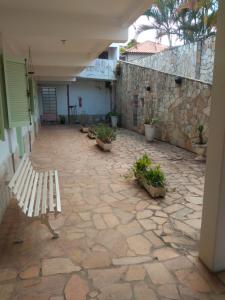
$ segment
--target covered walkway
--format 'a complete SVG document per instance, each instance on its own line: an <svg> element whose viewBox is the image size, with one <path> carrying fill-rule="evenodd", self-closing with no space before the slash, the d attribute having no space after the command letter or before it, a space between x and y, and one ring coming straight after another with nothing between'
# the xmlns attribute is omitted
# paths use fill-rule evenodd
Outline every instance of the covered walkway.
<svg viewBox="0 0 225 300"><path fill-rule="evenodd" d="M60 234L59 240L52 240L46 228L38 222L28 224L26 219L22 216L14 202L9 206L0 229L0 299L35 300L51 299L58 300L64 299L83 300L87 299L110 300L157 300L176 299L189 300L193 299L216 300L225 300L225 272L214 275L208 272L198 259L198 245L200 230L204 183L204 164L195 161L193 154L165 143L157 142L147 145L143 136L121 129L110 153L103 153L95 146L95 142L79 132L77 128L70 128L53 126L43 128L35 142L32 154L32 161L35 167L41 170L50 169L59 169L63 215L56 220L51 222ZM168 191L165 200L154 201L134 180L129 178L129 170L135 159L144 153L148 153L154 162L160 163L167 176ZM23 244L12 244L18 232L20 232L24 240Z"/></svg>

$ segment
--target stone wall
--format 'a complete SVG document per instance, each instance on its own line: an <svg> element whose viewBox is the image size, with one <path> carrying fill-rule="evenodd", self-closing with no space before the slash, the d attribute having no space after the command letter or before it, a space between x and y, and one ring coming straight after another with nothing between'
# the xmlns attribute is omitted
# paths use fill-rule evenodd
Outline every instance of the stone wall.
<svg viewBox="0 0 225 300"><path fill-rule="evenodd" d="M151 68L161 71L185 77L195 79L212 83L213 77L214 58L215 50L215 35L205 40L194 43L176 47L169 49L165 50L162 52L142 58L137 59L132 61L132 63Z"/></svg>
<svg viewBox="0 0 225 300"><path fill-rule="evenodd" d="M146 109L150 106L153 117L157 117L161 120L158 125L158 130L157 137L162 140L192 151L192 142L196 137L196 128L199 123L204 124L204 137L207 142L208 135L208 127L210 110L211 94L211 85L203 82L183 78L181 86L175 83L176 76L124 62L121 62L121 72L117 82L116 110L122 115L122 126L140 133L144 133L144 121L146 114ZM150 91L146 90L149 86Z"/></svg>

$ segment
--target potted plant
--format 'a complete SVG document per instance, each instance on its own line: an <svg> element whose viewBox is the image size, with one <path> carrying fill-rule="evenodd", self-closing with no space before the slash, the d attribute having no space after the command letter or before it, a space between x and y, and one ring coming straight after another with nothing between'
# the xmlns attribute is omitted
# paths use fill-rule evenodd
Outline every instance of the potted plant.
<svg viewBox="0 0 225 300"><path fill-rule="evenodd" d="M164 197L166 192L165 185L166 179L165 181L165 176L159 165L155 166L152 166L152 163L150 159L147 154L144 154L141 158L136 161L133 167L133 171L135 176L140 184L145 188L152 198L155 198Z"/></svg>
<svg viewBox="0 0 225 300"><path fill-rule="evenodd" d="M60 124L65 125L66 121L66 119L64 115L59 115L60 123Z"/></svg>
<svg viewBox="0 0 225 300"><path fill-rule="evenodd" d="M96 126L91 126L89 129L88 133L88 137L91 139L95 139L96 137Z"/></svg>
<svg viewBox="0 0 225 300"><path fill-rule="evenodd" d="M197 155L195 159L199 161L205 161L206 157L207 144L206 143L204 140L203 136L204 126L201 124L200 123L197 127L198 137L197 141L193 143L192 144L193 149L194 151Z"/></svg>
<svg viewBox="0 0 225 300"><path fill-rule="evenodd" d="M88 133L89 129L90 128L86 125L87 121L87 115L83 113L83 114L80 115L80 119L81 127L80 131L83 133Z"/></svg>
<svg viewBox="0 0 225 300"><path fill-rule="evenodd" d="M111 125L113 128L117 128L118 122L119 114L115 112L109 112L106 117L106 119L110 120L111 121Z"/></svg>
<svg viewBox="0 0 225 300"><path fill-rule="evenodd" d="M145 137L148 142L152 142L154 140L156 133L156 126L155 126L159 121L159 119L158 118L154 118L152 114L152 107L151 109L150 104L149 101L146 105L145 114L146 116L144 124L145 132Z"/></svg>
<svg viewBox="0 0 225 300"><path fill-rule="evenodd" d="M152 142L155 138L156 133L156 129L155 125L158 123L159 119L157 118L153 118L151 119L146 119L145 122L144 126L145 130L145 137L148 142Z"/></svg>
<svg viewBox="0 0 225 300"><path fill-rule="evenodd" d="M144 173L144 186L151 196L153 198L165 197L166 192L165 185L165 176L162 170L160 169L160 165L157 165L157 166L150 168Z"/></svg>
<svg viewBox="0 0 225 300"><path fill-rule="evenodd" d="M113 142L116 138L116 135L115 130L114 130L108 126L104 124L102 124L96 127L96 142L99 147L105 151L111 151L112 147L112 140Z"/></svg>

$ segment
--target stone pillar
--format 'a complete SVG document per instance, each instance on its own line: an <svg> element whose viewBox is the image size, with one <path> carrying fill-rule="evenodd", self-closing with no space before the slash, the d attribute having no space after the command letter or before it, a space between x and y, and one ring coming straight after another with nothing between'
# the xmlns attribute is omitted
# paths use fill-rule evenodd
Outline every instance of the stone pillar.
<svg viewBox="0 0 225 300"><path fill-rule="evenodd" d="M212 103L210 121L210 127L208 147L208 155L206 171L205 187L202 223L200 245L200 251L199 255L204 264L212 271L216 272L217 271L225 270L225 38L225 0L220 0L220 6L218 20L218 28L216 44L215 64Z"/></svg>

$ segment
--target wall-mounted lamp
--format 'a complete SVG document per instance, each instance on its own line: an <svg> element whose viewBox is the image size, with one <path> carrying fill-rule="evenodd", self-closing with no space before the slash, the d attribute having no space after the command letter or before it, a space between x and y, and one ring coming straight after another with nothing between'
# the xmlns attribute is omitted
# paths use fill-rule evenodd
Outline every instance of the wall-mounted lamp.
<svg viewBox="0 0 225 300"><path fill-rule="evenodd" d="M175 81L177 85L181 85L182 83L182 77L179 76L175 78Z"/></svg>
<svg viewBox="0 0 225 300"><path fill-rule="evenodd" d="M149 86L147 86L146 89L146 91L150 92L151 91L151 87Z"/></svg>

